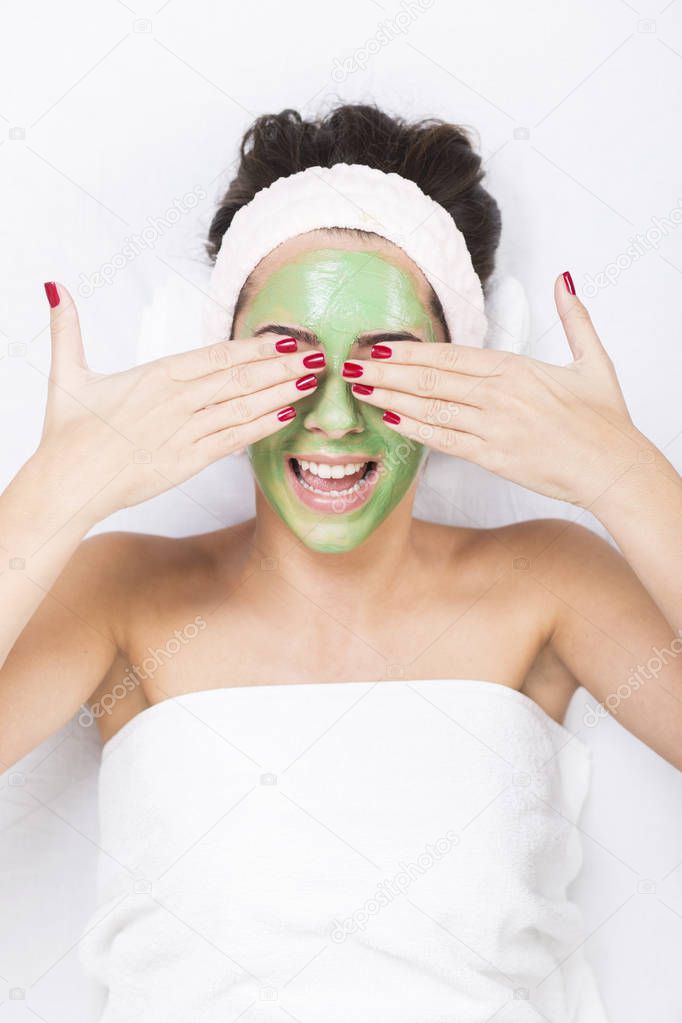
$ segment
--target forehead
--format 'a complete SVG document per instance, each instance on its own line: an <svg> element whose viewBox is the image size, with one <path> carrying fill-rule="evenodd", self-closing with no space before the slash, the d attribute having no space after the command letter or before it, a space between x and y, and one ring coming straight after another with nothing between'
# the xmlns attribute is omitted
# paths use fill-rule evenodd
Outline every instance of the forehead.
<svg viewBox="0 0 682 1023"><path fill-rule="evenodd" d="M418 317L432 316L431 303L433 292L423 273L401 249L377 235L347 231L317 230L291 239L278 246L259 263L247 281L243 313L257 315L272 303L285 304L290 307L303 304L310 315L330 314L337 317L342 309L348 314L370 309L383 314L404 317L409 306Z"/></svg>

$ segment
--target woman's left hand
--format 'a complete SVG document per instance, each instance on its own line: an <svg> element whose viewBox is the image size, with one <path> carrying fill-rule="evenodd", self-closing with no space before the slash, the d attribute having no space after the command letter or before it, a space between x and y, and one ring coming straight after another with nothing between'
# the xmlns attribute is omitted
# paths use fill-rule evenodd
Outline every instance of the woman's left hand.
<svg viewBox="0 0 682 1023"><path fill-rule="evenodd" d="M585 307L559 276L555 283L554 298L574 361L559 368L522 355L465 346L404 341L373 346L371 359L351 363L362 368L361 379L353 383L354 396L385 410L384 419L390 427L412 440L478 464L496 474L539 493L583 506L590 504L634 463L653 460L655 447L633 426L611 361L596 332Z"/></svg>

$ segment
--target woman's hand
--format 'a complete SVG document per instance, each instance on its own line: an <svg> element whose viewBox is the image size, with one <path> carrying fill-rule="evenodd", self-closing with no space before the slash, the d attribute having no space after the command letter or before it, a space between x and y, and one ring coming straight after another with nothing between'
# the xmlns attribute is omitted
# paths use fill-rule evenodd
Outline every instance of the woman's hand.
<svg viewBox="0 0 682 1023"><path fill-rule="evenodd" d="M372 359L352 363L363 371L343 374L361 378L361 385L352 384L357 398L385 409L384 419L393 429L420 443L476 463L498 475L540 493L580 505L590 504L635 462L654 460L656 449L633 426L612 363L598 337L585 307L559 277L555 283L555 301L573 357L571 364L559 367L514 354L464 346L410 342L373 346Z"/></svg>
<svg viewBox="0 0 682 1023"><path fill-rule="evenodd" d="M87 368L76 307L68 291L61 284L49 293L60 301L51 310L52 359L46 415L41 443L33 459L73 497L71 507L87 506L92 523L123 507L139 503L183 482L213 462L251 444L283 427L296 413L291 403L309 393L318 384L314 373L323 368L304 354L280 354L295 351L295 340L255 338L228 341L159 360L112 375L100 375Z"/></svg>

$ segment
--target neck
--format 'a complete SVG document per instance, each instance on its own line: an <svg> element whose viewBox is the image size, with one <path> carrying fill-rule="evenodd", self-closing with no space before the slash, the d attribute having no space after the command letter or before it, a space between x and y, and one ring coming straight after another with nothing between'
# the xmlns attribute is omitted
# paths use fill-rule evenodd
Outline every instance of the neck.
<svg viewBox="0 0 682 1023"><path fill-rule="evenodd" d="M351 604L362 615L386 600L388 580L396 581L407 571L411 559L415 557L413 506L416 482L399 504L363 543L348 551L336 553L323 553L310 548L297 538L267 502L260 489L256 485L256 515L252 539L252 560L257 567L263 567L263 559L274 559L270 564L288 583L302 594L330 607L337 601L345 606Z"/></svg>

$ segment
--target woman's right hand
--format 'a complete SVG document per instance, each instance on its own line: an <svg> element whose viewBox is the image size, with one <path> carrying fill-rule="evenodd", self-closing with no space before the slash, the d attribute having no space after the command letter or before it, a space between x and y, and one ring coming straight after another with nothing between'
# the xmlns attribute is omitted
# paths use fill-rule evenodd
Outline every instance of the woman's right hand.
<svg viewBox="0 0 682 1023"><path fill-rule="evenodd" d="M52 359L45 424L36 457L81 506L86 506L93 523L120 509L144 501L186 481L208 465L277 431L296 415L292 403L314 390L321 353L280 354L276 339L256 338L226 341L162 359L111 375L96 374L87 366L76 307L66 287L53 285L52 300L58 295L59 303L51 309Z"/></svg>

